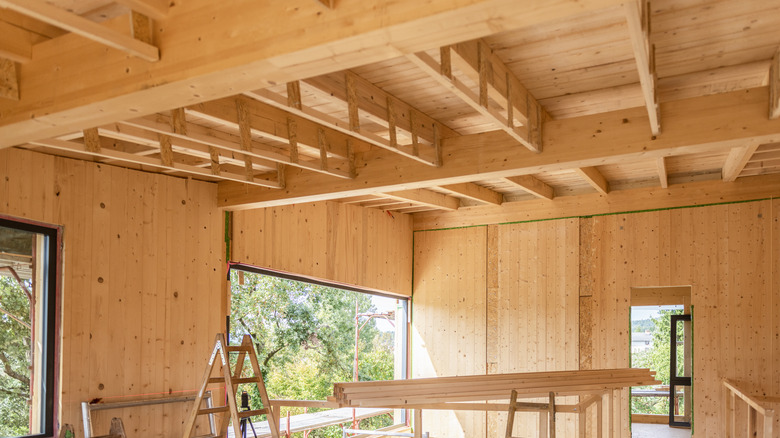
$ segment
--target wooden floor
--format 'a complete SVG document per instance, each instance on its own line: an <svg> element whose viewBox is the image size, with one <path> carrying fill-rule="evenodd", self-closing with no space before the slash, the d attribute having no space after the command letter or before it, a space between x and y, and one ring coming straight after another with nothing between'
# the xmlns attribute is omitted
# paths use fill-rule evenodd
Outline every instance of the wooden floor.
<svg viewBox="0 0 780 438"><path fill-rule="evenodd" d="M667 425L659 424L654 424L632 423L632 438L688 438L691 436L690 429L671 428Z"/></svg>

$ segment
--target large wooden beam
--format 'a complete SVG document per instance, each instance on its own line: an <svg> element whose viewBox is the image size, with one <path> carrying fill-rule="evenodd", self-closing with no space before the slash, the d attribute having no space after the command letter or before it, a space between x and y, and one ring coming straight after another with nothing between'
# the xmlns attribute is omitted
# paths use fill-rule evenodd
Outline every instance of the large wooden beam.
<svg viewBox="0 0 780 438"><path fill-rule="evenodd" d="M769 85L769 93L770 97L769 106L769 117L773 119L780 117L780 49L778 49L773 58L770 66Z"/></svg>
<svg viewBox="0 0 780 438"><path fill-rule="evenodd" d="M170 0L116 0L116 2L124 5L133 10L157 20L165 19L168 15Z"/></svg>
<svg viewBox="0 0 780 438"><path fill-rule="evenodd" d="M623 0L537 0L526 2L511 0L431 0L422 9L418 0L367 2L360 0L340 0L336 9L325 12L313 1L298 1L293 8L286 2L265 2L188 0L178 2L167 18L156 25L159 46L163 54L159 62L152 64L111 51L98 44L85 42L78 35L66 35L36 46L36 59L24 64L20 103L11 105L0 102L0 147L19 145L33 139L54 137L83 129L224 97L273 84L288 82L396 57L499 32L572 16L618 5ZM81 80L85 71L101 73L90 81Z"/></svg>
<svg viewBox="0 0 780 438"><path fill-rule="evenodd" d="M653 50L649 42L649 11L635 0L629 0L624 4L629 32L641 85L649 118L652 135L658 135L661 129L660 124L660 110L656 93L656 81L655 68L652 56Z"/></svg>
<svg viewBox="0 0 780 438"><path fill-rule="evenodd" d="M36 39L33 33L19 27L10 24L4 21L0 21L0 35L3 35L0 39L0 58L4 58L23 63L32 60L32 46Z"/></svg>
<svg viewBox="0 0 780 438"><path fill-rule="evenodd" d="M589 166L587 167L581 167L576 169L577 173L597 191L606 196L610 191L609 183L599 170L593 166Z"/></svg>
<svg viewBox="0 0 780 438"><path fill-rule="evenodd" d="M780 174L741 178L733 183L724 183L719 180L705 181L675 185L665 189L657 187L613 191L606 197L596 193L576 196L562 196L551 202L544 200L536 200L509 202L499 207L486 206L462 207L456 212L421 213L414 216L414 230L423 230L524 221L638 211L653 209L672 208L761 199L780 195Z"/></svg>
<svg viewBox="0 0 780 438"><path fill-rule="evenodd" d="M16 64L13 60L2 58L0 56L0 98L14 100L19 100L19 81Z"/></svg>
<svg viewBox="0 0 780 438"><path fill-rule="evenodd" d="M384 193L383 196L410 202L414 204L429 206L437 209L453 211L458 209L460 205L458 198L446 195L429 190L423 189L408 190Z"/></svg>
<svg viewBox="0 0 780 438"><path fill-rule="evenodd" d="M763 88L670 102L664 107L669 117L663 136L651 140L649 134L645 108L635 108L623 111L547 122L544 135L545 152L541 154L518 154L515 142L502 131L444 139L443 145L447 165L440 168L426 166L381 150L364 153L357 158L358 176L352 181L344 182L295 171L288 172L287 187L284 192L258 190L221 182L219 189L219 205L230 208L249 208L332 199L343 197L469 182L550 171L566 170L636 160L653 160L660 157L728 150L751 142L766 143L780 142L780 120L769 120L766 115L767 93Z"/></svg>
<svg viewBox="0 0 780 438"><path fill-rule="evenodd" d="M460 196L482 203L486 204L501 205L503 202L503 195L500 193L490 189L471 183L459 183L461 184L442 185L440 188Z"/></svg>
<svg viewBox="0 0 780 438"><path fill-rule="evenodd" d="M657 168L659 179L660 184L662 188L668 188L668 175L666 161L666 157L659 157L656 162L657 164Z"/></svg>
<svg viewBox="0 0 780 438"><path fill-rule="evenodd" d="M113 30L107 27L47 3L43 0L0 0L0 7L7 8L32 17L107 46L120 50L148 61L159 61L159 49L154 46Z"/></svg>

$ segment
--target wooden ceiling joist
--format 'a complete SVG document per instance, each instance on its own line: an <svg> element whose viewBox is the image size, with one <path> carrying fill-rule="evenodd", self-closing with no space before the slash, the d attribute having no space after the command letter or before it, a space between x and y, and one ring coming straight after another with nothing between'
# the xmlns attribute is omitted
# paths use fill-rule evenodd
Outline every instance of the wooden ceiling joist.
<svg viewBox="0 0 780 438"><path fill-rule="evenodd" d="M19 86L16 62L9 59L0 58L0 98L18 101L19 99Z"/></svg>
<svg viewBox="0 0 780 438"><path fill-rule="evenodd" d="M240 175L229 172L220 172L217 176L210 171L196 166L178 163L164 163L162 159L103 148L90 145L53 139L30 142L30 144L55 149L84 153L92 156L153 167L161 169L199 176L213 177L221 180L239 182L260 187L279 189L284 188L276 174L277 181L267 180L267 175L259 176L252 181L246 181L244 175Z"/></svg>
<svg viewBox="0 0 780 438"><path fill-rule="evenodd" d="M32 58L32 47L36 37L33 33L25 29L10 24L0 20L0 33L3 37L0 40L0 58L5 58L12 61L23 63L30 61Z"/></svg>
<svg viewBox="0 0 780 438"><path fill-rule="evenodd" d="M769 86L769 118L774 119L780 117L780 48L775 54L770 65Z"/></svg>
<svg viewBox="0 0 780 438"><path fill-rule="evenodd" d="M537 197L549 200L553 200L555 196L554 192L554 188L543 182L531 175L522 175L520 176L513 176L502 178L502 180L515 186Z"/></svg>
<svg viewBox="0 0 780 438"><path fill-rule="evenodd" d="M424 52L409 55L408 59L441 85L448 89L460 99L492 122L512 138L534 152L540 152L542 148L542 124L545 118L541 106L499 58L493 54L484 41L472 41L440 48L440 62ZM478 92L473 91L467 84L457 78L454 67L479 85Z"/></svg>
<svg viewBox="0 0 780 438"><path fill-rule="evenodd" d="M118 3L126 6L132 10L156 20L167 18L171 0L114 0Z"/></svg>
<svg viewBox="0 0 780 438"><path fill-rule="evenodd" d="M342 133L277 108L243 96L235 98L226 98L186 107L186 112L230 128L244 132L244 144L249 141L252 135L288 145L287 157L282 159L275 153L264 158L344 178L352 177L350 161L354 158L350 150L352 139ZM304 146L313 152L306 156L300 151ZM262 144L254 142L254 150L262 149ZM241 149L248 153L250 149L245 145Z"/></svg>
<svg viewBox="0 0 780 438"><path fill-rule="evenodd" d="M448 191L458 196L473 200L484 204L501 205L504 201L502 194L493 190L478 185L473 183L460 183L440 186L441 189Z"/></svg>
<svg viewBox="0 0 780 438"><path fill-rule="evenodd" d="M590 166L588 167L581 167L576 169L577 173L590 185L601 194L606 195L610 192L609 183L602 174L596 167Z"/></svg>
<svg viewBox="0 0 780 438"><path fill-rule="evenodd" d="M662 188L668 188L668 175L666 163L666 157L659 157L656 161L657 168L659 179L660 184Z"/></svg>
<svg viewBox="0 0 780 438"><path fill-rule="evenodd" d="M318 176L292 171L288 173L287 187L284 194L250 189L230 183L219 183L219 202L221 206L234 209L290 204L393 191L478 181L498 178L613 164L628 161L654 160L660 157L724 151L753 142L761 144L780 142L780 120L771 120L766 117L767 96L763 88L668 102L665 109L675 116L662 135L653 140L649 135L645 108L636 108L577 118L549 121L545 124L545 152L541 154L517 154L516 146L504 132L498 131L443 139L443 147L447 154L447 164L437 169L408 160L401 161L382 150L370 151L370 158L356 157L361 171L355 180L346 184Z"/></svg>
<svg viewBox="0 0 780 438"><path fill-rule="evenodd" d="M413 189L400 191L384 193L381 195L396 199L409 202L418 205L422 205L438 209L452 211L457 210L460 206L460 202L458 198L446 195L429 190L423 189Z"/></svg>
<svg viewBox="0 0 780 438"><path fill-rule="evenodd" d="M736 180L742 172L748 162L760 145L758 142L754 142L747 145L733 148L731 149L723 166L722 171L722 178L724 182L732 182Z"/></svg>
<svg viewBox="0 0 780 438"><path fill-rule="evenodd" d="M107 46L120 50L145 60L154 62L159 60L159 52L158 48L148 43L115 31L92 21L49 4L43 0L0 0L0 6L34 18ZM134 18L129 24L133 30Z"/></svg>
<svg viewBox="0 0 780 438"><path fill-rule="evenodd" d="M639 75L642 90L648 114L652 135L658 135L661 129L660 122L660 110L656 93L656 78L652 47L649 40L649 13L644 0L640 0L641 4L636 0L629 0L624 4L629 32Z"/></svg>

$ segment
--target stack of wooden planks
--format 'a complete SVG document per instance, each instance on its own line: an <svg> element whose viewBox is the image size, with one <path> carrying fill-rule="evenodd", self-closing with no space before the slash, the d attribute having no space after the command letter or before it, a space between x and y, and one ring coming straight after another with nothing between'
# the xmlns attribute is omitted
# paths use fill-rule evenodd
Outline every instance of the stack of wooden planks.
<svg viewBox="0 0 780 438"><path fill-rule="evenodd" d="M655 372L648 369L607 369L603 370L590 370L543 372L445 377L386 381L335 383L334 388L334 398L341 406L386 407L411 406L423 408L428 404L455 402L497 400L508 400L513 389L523 398L549 395L551 392L561 396L590 394L601 391L617 389L634 386L654 385L662 383L654 379Z"/></svg>

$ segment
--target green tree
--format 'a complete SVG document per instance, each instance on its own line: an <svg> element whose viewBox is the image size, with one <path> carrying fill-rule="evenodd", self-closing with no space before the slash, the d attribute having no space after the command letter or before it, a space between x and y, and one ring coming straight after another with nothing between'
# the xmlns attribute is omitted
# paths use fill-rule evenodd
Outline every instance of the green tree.
<svg viewBox="0 0 780 438"><path fill-rule="evenodd" d="M30 388L29 369L31 365L30 356L31 345L30 314L30 304L27 296L15 279L10 277L0 276L0 309L5 310L0 315L0 419L0 436L12 436L27 435L29 431L29 400Z"/></svg>
<svg viewBox="0 0 780 438"><path fill-rule="evenodd" d="M231 328L231 343L237 343L244 334L250 334L254 341L268 392L272 398L322 400L331 395L333 382L352 381L353 375L355 316L356 306L359 313L376 312L369 295L274 277L244 273L243 284L239 284L238 273L234 271L232 275ZM384 380L393 378L393 334L379 331L373 319L361 329L359 345L360 351L360 363L359 376L361 380ZM335 426L310 432L310 438L341 437L340 427ZM387 416L364 423L363 426L380 427L391 424ZM247 389L253 407L260 407L259 395L251 384ZM303 414L303 408L289 409L291 415Z"/></svg>

